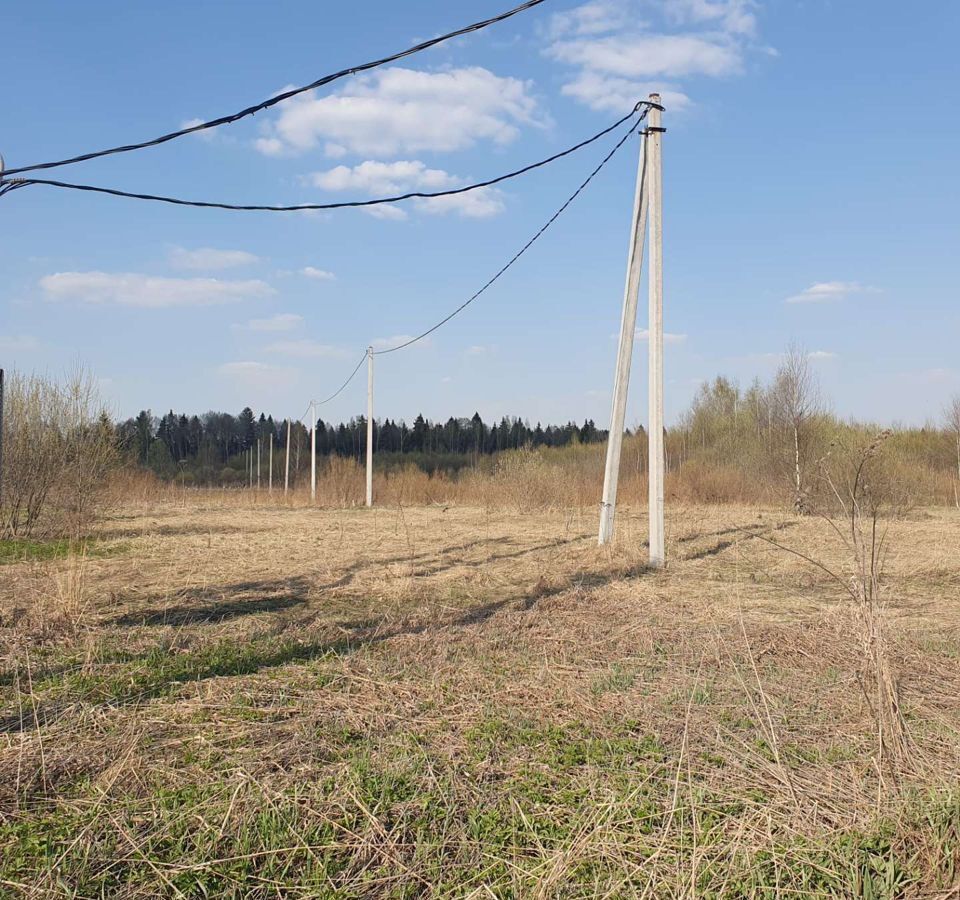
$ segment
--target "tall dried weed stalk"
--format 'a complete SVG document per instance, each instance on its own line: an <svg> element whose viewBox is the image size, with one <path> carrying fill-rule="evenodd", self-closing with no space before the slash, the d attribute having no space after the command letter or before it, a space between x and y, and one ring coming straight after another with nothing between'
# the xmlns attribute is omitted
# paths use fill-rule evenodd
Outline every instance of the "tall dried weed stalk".
<svg viewBox="0 0 960 900"><path fill-rule="evenodd" d="M910 765L912 746L901 706L899 681L890 656L886 633L884 567L887 549L888 525L884 515L903 503L895 481L883 464L882 451L891 431L880 432L867 446L851 452L838 444L818 463L819 474L832 502L824 503L821 514L845 549L846 572L834 574L852 599L864 670L861 685L876 722L881 761L890 764L896 772Z"/></svg>

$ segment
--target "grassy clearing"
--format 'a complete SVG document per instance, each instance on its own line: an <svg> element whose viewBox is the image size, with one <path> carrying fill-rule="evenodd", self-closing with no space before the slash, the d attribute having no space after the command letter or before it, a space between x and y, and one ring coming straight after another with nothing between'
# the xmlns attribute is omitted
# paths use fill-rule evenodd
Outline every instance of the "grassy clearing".
<svg viewBox="0 0 960 900"><path fill-rule="evenodd" d="M913 768L894 773L878 755L870 710L857 681L865 674L841 594L815 572L739 529L767 529L795 548L832 562L832 545L815 522L731 507L687 509L669 521L671 567L658 574L643 569L642 520L625 509L614 549L595 548L593 516L574 512L534 515L451 508L356 511L154 509L115 521L132 553L88 560L70 629L52 633L27 616L0 635L0 895L46 897L830 897L946 897L960 889L960 695L957 518L944 511L897 522L889 585L893 651L916 752ZM0 612L23 604L24 589L39 590L38 567L64 563L34 560L10 565L0 589Z"/></svg>

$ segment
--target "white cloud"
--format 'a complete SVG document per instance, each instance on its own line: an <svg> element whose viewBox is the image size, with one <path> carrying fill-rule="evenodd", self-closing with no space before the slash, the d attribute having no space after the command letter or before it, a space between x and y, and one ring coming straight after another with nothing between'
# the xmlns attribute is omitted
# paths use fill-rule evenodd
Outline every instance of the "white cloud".
<svg viewBox="0 0 960 900"><path fill-rule="evenodd" d="M279 156L283 154L286 148L284 142L278 138L272 137L262 137L255 140L254 145L259 151L265 155L272 156Z"/></svg>
<svg viewBox="0 0 960 900"><path fill-rule="evenodd" d="M287 367L274 366L254 361L238 361L221 364L216 371L221 377L251 388L272 389L288 387L297 381L297 375L295 371Z"/></svg>
<svg viewBox="0 0 960 900"><path fill-rule="evenodd" d="M665 83L640 82L624 78L604 75L592 70L585 70L571 81L563 85L560 93L571 97L595 109L621 113L637 102L638 98L645 98L651 93L660 93L663 105L672 112L678 111L688 108L691 104L690 98L684 93Z"/></svg>
<svg viewBox="0 0 960 900"><path fill-rule="evenodd" d="M592 0L570 11L556 14L551 21L545 53L551 58L576 68L561 92L597 110L623 111L652 92L659 92L671 113L691 105L690 97L677 80L698 77L718 78L741 74L756 28L753 0L670 0L654 3L650 0ZM641 14L649 13L658 20L653 24Z"/></svg>
<svg viewBox="0 0 960 900"><path fill-rule="evenodd" d="M625 3L614 0L592 0L580 6L555 14L550 21L548 33L551 38L570 37L579 37L606 33L622 27L626 23L627 11Z"/></svg>
<svg viewBox="0 0 960 900"><path fill-rule="evenodd" d="M352 354L342 348L308 339L273 342L265 348L265 352L300 358L346 358Z"/></svg>
<svg viewBox="0 0 960 900"><path fill-rule="evenodd" d="M255 332L280 332L292 330L300 326L303 322L303 317L299 315L290 313L283 313L266 318L252 319L243 325L237 325L233 327Z"/></svg>
<svg viewBox="0 0 960 900"><path fill-rule="evenodd" d="M679 25L709 25L720 28L727 33L748 36L752 36L756 30L756 18L752 10L756 5L755 0L671 0L663 6L667 17Z"/></svg>
<svg viewBox="0 0 960 900"><path fill-rule="evenodd" d="M737 47L724 40L697 35L649 34L621 35L617 34L600 38L557 42L549 48L549 55L560 61L580 66L586 70L624 77L665 77L674 78L692 75L723 76L739 73L742 63L741 55Z"/></svg>
<svg viewBox="0 0 960 900"><path fill-rule="evenodd" d="M664 332L663 339L665 344L675 344L685 342L688 336L687 334L674 333ZM649 329L637 329L635 332L635 340L643 342L649 342Z"/></svg>
<svg viewBox="0 0 960 900"><path fill-rule="evenodd" d="M869 294L880 293L877 288L866 286L858 282L831 281L815 283L799 293L786 298L785 302L789 304L814 303L822 303L840 300L852 294Z"/></svg>
<svg viewBox="0 0 960 900"><path fill-rule="evenodd" d="M313 173L310 179L314 185L328 191L349 191L369 196L397 195L414 191L435 192L462 186L467 181L441 169L429 168L420 160L401 160L386 162L367 160L353 167L341 165L325 171ZM410 202L419 211L429 214L443 214L454 211L467 218L484 218L499 214L504 208L501 192L491 188L479 188L474 191L434 198L416 198ZM382 218L405 219L404 210L394 207L367 207L368 212Z"/></svg>
<svg viewBox="0 0 960 900"><path fill-rule="evenodd" d="M387 349L412 340L414 336L409 334L399 334L394 336L376 338L371 343L375 350L380 350ZM432 338L428 336L420 340L413 346L422 347L432 346Z"/></svg>
<svg viewBox="0 0 960 900"><path fill-rule="evenodd" d="M368 160L353 167L341 165L326 171L314 173L311 177L312 184L328 191L354 191L372 195L398 194L413 189L433 191L446 189L457 185L457 179L440 169L429 169L423 162L416 160L399 160L390 163L372 160Z"/></svg>
<svg viewBox="0 0 960 900"><path fill-rule="evenodd" d="M290 99L280 106L280 114L255 146L264 154L299 153L314 149L321 141L333 156L342 156L344 152L382 156L390 156L405 152L461 150L486 140L503 146L516 138L521 126L543 126L546 120L539 113L529 82L509 77L500 77L482 67L463 67L440 72L428 72L396 67L354 79L338 93L318 97L313 91Z"/></svg>
<svg viewBox="0 0 960 900"><path fill-rule="evenodd" d="M473 191L440 197L414 200L416 208L427 214L438 215L454 212L465 218L487 218L500 214L506 208L500 191L490 188L479 188Z"/></svg>
<svg viewBox="0 0 960 900"><path fill-rule="evenodd" d="M301 274L306 277L317 280L335 280L335 275L331 272L310 266L306 266L300 270Z"/></svg>
<svg viewBox="0 0 960 900"><path fill-rule="evenodd" d="M400 206L383 205L364 208L364 212L375 218L392 221L402 221L408 219L408 215Z"/></svg>
<svg viewBox="0 0 960 900"><path fill-rule="evenodd" d="M151 308L198 306L228 303L248 298L269 296L276 292L270 285L260 280L228 281L211 278L179 278L157 277L134 273L109 273L94 271L57 273L40 278L40 287L51 299L76 300L98 304L110 303L134 307Z"/></svg>
<svg viewBox="0 0 960 900"><path fill-rule="evenodd" d="M16 353L29 352L40 348L40 343L38 339L32 336L26 335L0 335L0 352L14 354Z"/></svg>
<svg viewBox="0 0 960 900"><path fill-rule="evenodd" d="M191 250L180 247L173 247L169 253L170 264L179 269L200 270L217 270L252 264L259 261L259 257L246 251L238 250L223 250L211 248L202 248Z"/></svg>
<svg viewBox="0 0 960 900"><path fill-rule="evenodd" d="M821 360L836 359L839 355L834 352L821 350L809 351L807 357L812 360Z"/></svg>

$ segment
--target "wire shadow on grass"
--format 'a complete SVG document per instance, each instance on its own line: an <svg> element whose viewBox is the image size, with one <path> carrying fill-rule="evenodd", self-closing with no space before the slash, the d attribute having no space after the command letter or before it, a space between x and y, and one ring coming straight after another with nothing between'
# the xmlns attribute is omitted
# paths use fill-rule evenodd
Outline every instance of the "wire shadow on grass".
<svg viewBox="0 0 960 900"><path fill-rule="evenodd" d="M223 641L183 653L162 645L137 656L122 667L99 673L81 673L63 681L64 696L53 700L21 704L19 712L0 717L0 733L25 732L52 725L75 710L79 712L133 706L168 694L184 685L221 677L247 676L292 663L306 663L323 657L345 655L360 646L349 637L332 640L300 641L296 640L239 642Z"/></svg>
<svg viewBox="0 0 960 900"><path fill-rule="evenodd" d="M730 533L732 531L738 532L741 537L721 540L713 545L683 557L683 561L690 561L699 560L718 555L736 544L742 543L759 538L763 538L786 529L796 527L797 522L783 522L761 531L747 532L743 529L726 529L713 533L714 536ZM701 536L689 536L680 540L691 541Z"/></svg>
<svg viewBox="0 0 960 900"><path fill-rule="evenodd" d="M146 597L147 608L126 612L109 620L105 624L123 627L157 627L219 624L246 616L283 611L306 605L312 592L316 594L348 587L362 571L399 563L419 563L438 558L449 559L450 555L490 544L514 544L512 539L483 538L420 554L409 554L373 560L360 559L345 567L334 581L317 584L304 575L283 579L250 580L231 584L188 588L175 593L176 605L156 605L170 595ZM424 570L413 575L434 574L458 565L477 566L481 562L455 562L448 566L438 566L431 572ZM508 558L530 552L538 547L511 554L492 555L489 560Z"/></svg>
<svg viewBox="0 0 960 900"><path fill-rule="evenodd" d="M151 626L178 626L221 623L245 616L280 611L303 605L307 602L311 585L307 578L300 576L286 579L237 582L230 585L208 588L190 588L175 595L184 602L174 606L156 607L125 613L110 620L108 624L124 627Z"/></svg>
<svg viewBox="0 0 960 900"><path fill-rule="evenodd" d="M366 647L379 645L395 638L449 628L467 628L481 625L508 608L527 613L533 610L541 599L558 595L572 589L595 588L617 580L638 576L642 571L631 573L584 574L564 584L548 585L539 582L533 588L467 609L451 617L425 622L408 622L387 628L385 616L358 621L356 629L334 639L305 640L270 636L245 641L225 640L181 653L166 643L126 660L123 665L99 672L77 672L64 678L60 695L54 699L25 702L23 694L18 701L18 711L0 717L0 733L20 733L50 726L73 713L134 706L157 698L170 696L184 685L219 677L248 676L289 664L305 663L327 657L344 657ZM320 677L332 681L337 676L320 673Z"/></svg>
<svg viewBox="0 0 960 900"><path fill-rule="evenodd" d="M444 566L425 567L411 572L412 577L427 577L445 572L457 567L468 568L477 568L493 562L518 558L542 550L548 550L588 540L587 535L551 541L545 543L527 547L522 547L514 552L495 553L478 560L449 560L449 564Z"/></svg>

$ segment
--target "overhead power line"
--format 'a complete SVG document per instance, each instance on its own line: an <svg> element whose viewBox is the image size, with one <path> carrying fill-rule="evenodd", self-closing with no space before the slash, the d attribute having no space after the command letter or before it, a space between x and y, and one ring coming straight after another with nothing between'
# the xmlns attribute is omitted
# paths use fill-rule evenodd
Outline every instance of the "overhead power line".
<svg viewBox="0 0 960 900"><path fill-rule="evenodd" d="M403 349L425 338L437 330L461 312L479 297L522 257L585 189L642 123L646 117L649 107L646 107L636 122L620 139L576 190L510 260L503 266L477 291L449 314L422 333L393 347L373 352L375 355L383 355Z"/></svg>
<svg viewBox="0 0 960 900"><path fill-rule="evenodd" d="M638 119L613 147L580 185L523 247L477 291L449 314L422 333L393 347L372 352L377 356L399 351L416 343L430 335L451 320L479 297L488 289L525 254L586 188L626 142L638 129L646 117L651 104L637 104L637 108L644 107ZM313 402L317 405L321 405L331 401L341 394L357 375L367 357L366 351L350 374L337 390L323 400Z"/></svg>
<svg viewBox="0 0 960 900"><path fill-rule="evenodd" d="M111 188L46 179L32 178L18 178L0 187L0 196L11 190L32 185L42 185L78 191L102 194L124 198L158 202L180 206L219 209L235 211L260 211L285 212L331 210L347 208L361 208L401 202L413 199L430 199L462 194L501 183L528 173L574 153L614 131L634 116L641 107L648 105L645 100L611 125L570 147L541 160L493 178L461 187L432 192L411 191L403 194L373 199L287 205L252 205L190 200L168 196L131 192Z"/></svg>
<svg viewBox="0 0 960 900"><path fill-rule="evenodd" d="M527 1L507 11L485 20L471 24L382 58L350 67L322 77L309 84L288 90L234 113L186 127L149 140L86 153L56 161L34 164L8 170L6 174L10 176L32 171L60 167L111 155L139 150L159 145L190 134L232 123L274 106L290 98L329 84L337 80L389 64L431 48L454 38L482 30L541 4L546 0L525 0Z"/></svg>
<svg viewBox="0 0 960 900"><path fill-rule="evenodd" d="M313 401L313 405L317 406L326 404L336 398L351 382L367 358L366 350L354 369L348 377L336 391L324 399L317 401Z"/></svg>

